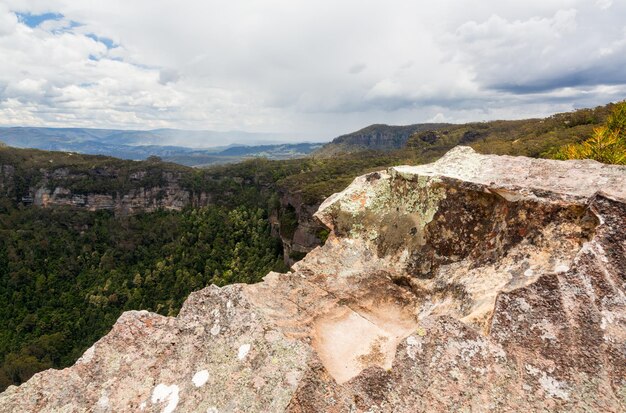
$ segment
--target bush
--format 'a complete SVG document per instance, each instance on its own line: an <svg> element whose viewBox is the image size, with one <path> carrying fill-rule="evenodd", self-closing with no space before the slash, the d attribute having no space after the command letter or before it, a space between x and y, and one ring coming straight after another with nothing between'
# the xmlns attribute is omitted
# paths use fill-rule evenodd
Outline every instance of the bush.
<svg viewBox="0 0 626 413"><path fill-rule="evenodd" d="M609 164L626 164L626 100L615 105L604 126L594 128L592 136L586 140L578 144L572 144L562 147L554 156L555 159L590 159Z"/></svg>

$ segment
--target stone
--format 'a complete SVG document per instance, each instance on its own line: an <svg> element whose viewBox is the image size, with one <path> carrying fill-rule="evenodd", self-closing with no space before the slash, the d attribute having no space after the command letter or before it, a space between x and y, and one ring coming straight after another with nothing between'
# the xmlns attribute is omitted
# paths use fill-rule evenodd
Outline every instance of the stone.
<svg viewBox="0 0 626 413"><path fill-rule="evenodd" d="M143 311L125 312L111 330L68 369L41 372L19 387L12 386L0 395L0 412L319 412L580 411L590 412L625 411L626 399L626 168L589 161L558 161L478 154L469 148L457 147L432 165L396 167L359 177L345 190L328 198L315 215L331 232L325 244L312 250L286 274L269 273L260 284L208 287L190 295L177 317L165 317Z"/></svg>

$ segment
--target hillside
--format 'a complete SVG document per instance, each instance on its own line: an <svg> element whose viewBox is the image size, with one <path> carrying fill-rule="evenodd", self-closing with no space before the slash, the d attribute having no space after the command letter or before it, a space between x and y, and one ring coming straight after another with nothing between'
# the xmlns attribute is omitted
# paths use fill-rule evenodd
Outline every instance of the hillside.
<svg viewBox="0 0 626 413"><path fill-rule="evenodd" d="M480 152L502 154L516 154L535 157L546 157L554 153L557 148L567 144L579 142L591 136L594 127L604 123L614 105L610 104L592 109L583 109L572 112L556 114L547 118L510 121L495 121L457 125L436 130L432 130L416 133L407 142L407 148L425 153L444 150L456 145L469 145Z"/></svg>
<svg viewBox="0 0 626 413"><path fill-rule="evenodd" d="M623 282L626 207L625 168L588 161L560 161L478 154L468 147L457 147L434 164L390 168L358 177L347 189L323 202L316 215L330 232L329 241L296 264L293 272L270 272L260 283L209 287L191 294L175 318L142 311L125 312L108 334L89 348L71 369L44 371L19 387L12 387L0 396L0 412L28 411L273 412L450 412L463 407L493 411L623 411L625 400L624 318L626 307Z"/></svg>
<svg viewBox="0 0 626 413"><path fill-rule="evenodd" d="M404 126L394 126L378 124L374 124L357 131L337 137L314 153L316 156L329 157L341 153L351 153L366 150L371 150L386 151L400 149L405 147L407 141L410 136L417 132L428 130L435 130L449 125L445 124L426 123Z"/></svg>
<svg viewBox="0 0 626 413"><path fill-rule="evenodd" d="M609 104L591 109L581 109L571 112L557 114L541 119L530 119L509 121L502 120L461 124L420 124L405 126L372 125L356 132L337 137L312 155L320 157L330 157L343 154L369 150L381 150L388 151L408 149L413 155L430 159L434 156L441 156L444 152L457 145L469 145L483 153L516 154L537 157L546 157L562 145L581 141L591 135L593 128L603 123L615 104Z"/></svg>

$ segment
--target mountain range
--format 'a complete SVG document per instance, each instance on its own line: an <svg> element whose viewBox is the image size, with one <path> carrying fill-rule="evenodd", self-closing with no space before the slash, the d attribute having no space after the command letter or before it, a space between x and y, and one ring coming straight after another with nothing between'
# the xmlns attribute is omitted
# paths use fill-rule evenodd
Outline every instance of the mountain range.
<svg viewBox="0 0 626 413"><path fill-rule="evenodd" d="M260 133L237 132L193 131L169 129L147 130L149 131L78 128L14 127L0 128L0 140L11 147L59 151L111 156L124 159L142 160L152 156L157 156L165 160L189 166L200 166L212 164L229 163L252 157L265 157L271 159L288 159L302 157L322 147L322 143L283 143L283 136ZM190 147L189 142L194 142L197 147ZM250 143L245 146L241 142Z"/></svg>
<svg viewBox="0 0 626 413"><path fill-rule="evenodd" d="M157 156L164 160L188 166L203 166L236 162L251 158L263 158L278 160L301 158L312 155L318 158L329 158L368 151L416 151L430 158L435 155L439 156L455 145L471 144L481 151L500 153L513 153L531 156L549 156L548 152L567 144L579 142L590 135L595 127L603 122L614 105L608 105L556 114L545 118L517 120L501 120L460 124L438 123L425 123L400 126L381 124L373 124L356 131L339 136L326 143L286 143L287 136L260 133L238 132L188 131L172 129L160 129L147 131L103 129L24 127L0 128L0 141L13 147L103 155L132 160L144 160L151 156Z"/></svg>

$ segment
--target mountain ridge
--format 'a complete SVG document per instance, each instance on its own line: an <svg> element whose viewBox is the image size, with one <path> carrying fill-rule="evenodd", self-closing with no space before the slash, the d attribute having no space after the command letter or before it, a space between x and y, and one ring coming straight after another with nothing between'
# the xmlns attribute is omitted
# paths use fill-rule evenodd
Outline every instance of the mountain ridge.
<svg viewBox="0 0 626 413"><path fill-rule="evenodd" d="M483 153L516 154L538 157L550 155L550 151L567 144L578 143L592 134L593 128L602 124L616 103L610 103L596 108L583 108L568 112L558 113L542 118L533 118L517 120L495 120L479 122L455 123L427 123L402 126L393 126L382 124L373 124L354 132L339 136L313 153L313 156L329 157L371 150L391 152L399 150L409 150L441 154L456 145L471 145Z"/></svg>
<svg viewBox="0 0 626 413"><path fill-rule="evenodd" d="M403 148L411 135L417 132L422 131L442 128L451 125L443 123L419 123L421 124L400 125L373 124L353 132L336 137L331 142L326 144L313 154L320 156L331 156L341 153L347 153L356 152L364 150L381 150L388 151Z"/></svg>
<svg viewBox="0 0 626 413"><path fill-rule="evenodd" d="M270 159L288 159L302 157L319 148L322 144L305 142L295 144L289 143L268 143L260 144L261 140L268 140L275 135L237 132L187 131L164 129L145 131L107 129L67 128L10 127L12 128L0 128L0 138L6 145L21 148L30 148L53 151L75 152L84 154L103 155L132 160L144 160L151 156L155 156L187 166L201 166L216 164L237 162L250 157L266 157ZM219 141L220 145L207 148L200 148L179 145L182 135L185 140L194 140L198 142L209 139ZM236 140L258 139L257 145L246 145ZM245 147L245 150L234 150L233 147Z"/></svg>

